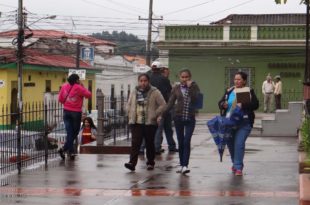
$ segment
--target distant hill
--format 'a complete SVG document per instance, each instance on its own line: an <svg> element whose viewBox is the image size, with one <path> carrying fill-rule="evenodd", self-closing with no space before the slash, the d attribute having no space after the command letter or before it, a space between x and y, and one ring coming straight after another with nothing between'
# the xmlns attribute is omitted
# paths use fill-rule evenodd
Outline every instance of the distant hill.
<svg viewBox="0 0 310 205"><path fill-rule="evenodd" d="M135 35L126 33L125 31L120 32L116 31L114 31L111 33L107 31L103 31L100 33L93 33L91 36L98 39L111 41L117 44L117 48L115 50L115 54L122 55L128 54L129 55L145 55L146 47L146 41L142 39L140 39ZM159 49L155 48L152 51L152 58L154 59L158 57L158 50Z"/></svg>

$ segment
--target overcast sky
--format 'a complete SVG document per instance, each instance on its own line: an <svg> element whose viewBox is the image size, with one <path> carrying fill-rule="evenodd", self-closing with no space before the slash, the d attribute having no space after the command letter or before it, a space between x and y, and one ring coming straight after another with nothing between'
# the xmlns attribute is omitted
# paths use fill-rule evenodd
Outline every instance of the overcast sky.
<svg viewBox="0 0 310 205"><path fill-rule="evenodd" d="M64 30L71 33L75 33L90 34L94 32L100 32L104 30L112 31L113 30L124 31L135 34L142 38L146 38L147 26L147 21L138 21L138 15L142 18L147 18L149 4L149 0L47 0L24 0L24 6L28 12L28 25L33 29L51 29ZM287 5L278 5L273 0L181 0L153 0L153 6L154 18L159 18L163 16L164 21L154 21L154 31L159 24L208 24L213 21L221 19L231 14L260 14L283 13L305 13L306 9L305 5L300 5L300 0L288 0ZM18 3L18 0L0 0L0 12L2 12L0 19L0 31L3 31L16 28L15 19L15 15ZM49 15L57 15L55 20L39 19ZM154 38L156 38L156 34L153 34Z"/></svg>

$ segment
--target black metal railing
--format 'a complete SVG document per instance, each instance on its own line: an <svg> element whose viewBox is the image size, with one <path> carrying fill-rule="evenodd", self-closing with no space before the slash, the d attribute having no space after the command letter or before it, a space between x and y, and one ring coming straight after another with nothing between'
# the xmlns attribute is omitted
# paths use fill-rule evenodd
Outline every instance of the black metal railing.
<svg viewBox="0 0 310 205"><path fill-rule="evenodd" d="M97 113L98 119L98 123L102 123L98 127L99 136L103 136L103 141L109 141L115 144L118 139L123 138L129 139L128 118L125 106L127 102L127 97L121 94L120 96L105 96L97 97L97 106L100 105L97 111L102 113L100 115Z"/></svg>
<svg viewBox="0 0 310 205"><path fill-rule="evenodd" d="M17 114L11 106L7 105L2 105L0 108L0 171L1 175L20 170L39 163L43 163L47 168L48 160L58 157L57 151L59 147L63 146L66 136L65 126L63 120L63 106L57 102L51 101L49 102L37 102L24 104L22 113L21 114L22 119L21 130L21 143L18 143L17 126L16 122ZM116 97L104 97L104 102L103 115L104 141L108 140L115 144L118 139L129 138L128 123L125 107L127 100L124 96L118 96ZM94 119L95 125L98 121L97 110L94 110L88 115Z"/></svg>
<svg viewBox="0 0 310 205"><path fill-rule="evenodd" d="M281 105L282 109L288 109L288 104L289 102L298 101L302 101L303 99L303 93L302 91L290 90L283 90L283 92L281 96ZM260 90L256 90L255 92L258 98L260 104L259 111L263 112L264 106L264 97ZM275 101L273 98L273 109L275 106Z"/></svg>
<svg viewBox="0 0 310 205"><path fill-rule="evenodd" d="M57 149L63 140L56 135L52 136L52 129L60 122L61 118L57 118L57 114L62 114L62 106L57 103L51 103L35 102L33 103L25 103L23 106L23 112L21 113L22 123L20 124L21 134L21 143L18 143L17 126L16 121L18 113L12 112L13 107L6 105L2 105L0 112L0 171L1 175L15 170L22 169L41 162L46 162L50 159L57 157ZM49 124L54 120L54 125Z"/></svg>

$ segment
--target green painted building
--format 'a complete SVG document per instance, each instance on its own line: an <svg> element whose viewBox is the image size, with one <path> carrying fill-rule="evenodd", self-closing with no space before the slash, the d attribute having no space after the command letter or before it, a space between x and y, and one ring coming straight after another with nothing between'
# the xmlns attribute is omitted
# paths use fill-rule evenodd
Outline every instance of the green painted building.
<svg viewBox="0 0 310 205"><path fill-rule="evenodd" d="M304 14L274 14L272 15L231 15L209 25L165 25L160 28L160 39L157 45L160 50L160 60L171 69L170 79L173 82L178 80L177 73L182 68L189 68L192 72L193 78L198 84L204 94L205 99L203 112L218 112L217 102L223 94L225 89L233 85L233 78L235 73L240 70L247 72L249 76L248 82L250 86L254 88L260 100L260 110L263 106L261 87L263 82L269 73L273 76L280 75L283 83L283 93L282 97L283 107L286 108L288 101L302 100L302 94L305 64L305 23L306 19Z"/></svg>

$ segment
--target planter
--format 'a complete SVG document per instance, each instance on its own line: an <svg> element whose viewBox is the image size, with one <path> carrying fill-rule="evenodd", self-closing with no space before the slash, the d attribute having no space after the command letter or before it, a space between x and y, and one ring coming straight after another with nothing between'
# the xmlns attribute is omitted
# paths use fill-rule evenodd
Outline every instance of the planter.
<svg viewBox="0 0 310 205"><path fill-rule="evenodd" d="M308 159L307 158L306 153L304 152L299 152L299 173L309 173L310 175L310 160Z"/></svg>
<svg viewBox="0 0 310 205"><path fill-rule="evenodd" d="M299 184L300 188L299 193L300 191L300 196L299 205L310 205L310 160L308 159L307 158L306 153L303 151L302 150L300 145L298 149L299 151ZM301 133L300 131L298 136L299 138L299 144L300 144L302 137L301 138Z"/></svg>

